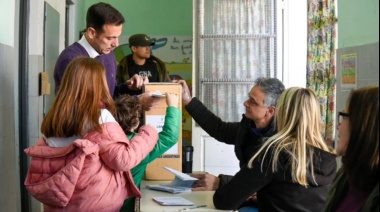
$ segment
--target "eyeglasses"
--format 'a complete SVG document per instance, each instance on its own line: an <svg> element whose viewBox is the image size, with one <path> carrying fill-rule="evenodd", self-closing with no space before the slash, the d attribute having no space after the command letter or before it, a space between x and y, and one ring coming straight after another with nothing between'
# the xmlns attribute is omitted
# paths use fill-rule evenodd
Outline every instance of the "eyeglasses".
<svg viewBox="0 0 380 212"><path fill-rule="evenodd" d="M340 124L344 119L349 118L349 114L348 113L340 112L338 114L338 123Z"/></svg>
<svg viewBox="0 0 380 212"><path fill-rule="evenodd" d="M256 99L251 98L248 94L248 99L246 100L250 106L257 107L268 108L271 106L267 106L261 105L254 100Z"/></svg>

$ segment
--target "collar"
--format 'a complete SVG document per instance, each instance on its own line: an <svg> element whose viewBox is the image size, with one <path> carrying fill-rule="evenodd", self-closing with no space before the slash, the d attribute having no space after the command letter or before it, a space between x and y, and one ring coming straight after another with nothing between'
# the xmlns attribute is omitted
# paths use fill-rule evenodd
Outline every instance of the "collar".
<svg viewBox="0 0 380 212"><path fill-rule="evenodd" d="M266 134L266 132L273 128L274 125L273 120L267 127L263 128L256 128L255 124L251 119L250 122L251 132L256 135L262 135Z"/></svg>
<svg viewBox="0 0 380 212"><path fill-rule="evenodd" d="M84 47L87 52L91 58L94 58L100 55L94 48L90 45L85 36L85 35L84 33L82 37L78 42L79 44Z"/></svg>
<svg viewBox="0 0 380 212"><path fill-rule="evenodd" d="M134 60L133 57L133 53L127 56L128 64L133 64L137 65ZM149 63L156 62L154 59L155 58L151 55L150 57L146 59L144 64L143 65L139 65L142 66Z"/></svg>

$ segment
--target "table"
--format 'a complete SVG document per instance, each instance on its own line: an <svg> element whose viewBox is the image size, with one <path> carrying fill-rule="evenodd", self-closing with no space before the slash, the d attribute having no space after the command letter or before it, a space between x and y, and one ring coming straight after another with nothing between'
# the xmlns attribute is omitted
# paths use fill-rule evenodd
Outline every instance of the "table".
<svg viewBox="0 0 380 212"><path fill-rule="evenodd" d="M141 188L142 198L138 201L140 205L140 212L173 212L186 211L190 212L201 211L223 211L215 208L213 204L213 197L214 191L206 191L186 192L182 193L174 194L167 192L157 191L149 189L144 186L154 184L166 184L171 182L169 181L149 181L143 180L141 183ZM152 198L155 197L169 197L171 196L179 196L184 198L192 202L196 205L207 205L207 207L198 208L189 210L184 209L192 206L162 206L155 202Z"/></svg>

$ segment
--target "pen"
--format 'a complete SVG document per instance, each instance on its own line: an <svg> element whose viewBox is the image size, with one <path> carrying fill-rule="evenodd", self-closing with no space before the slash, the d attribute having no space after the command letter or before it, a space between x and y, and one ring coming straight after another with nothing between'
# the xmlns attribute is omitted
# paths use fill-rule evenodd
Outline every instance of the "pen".
<svg viewBox="0 0 380 212"><path fill-rule="evenodd" d="M191 207L187 208L182 209L184 210L187 210L199 208L203 207L207 207L207 205L200 205Z"/></svg>

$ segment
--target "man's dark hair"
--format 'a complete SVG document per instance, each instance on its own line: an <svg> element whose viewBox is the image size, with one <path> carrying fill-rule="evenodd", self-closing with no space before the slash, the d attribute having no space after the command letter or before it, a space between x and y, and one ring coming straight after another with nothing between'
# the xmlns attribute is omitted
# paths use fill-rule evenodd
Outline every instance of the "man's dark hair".
<svg viewBox="0 0 380 212"><path fill-rule="evenodd" d="M277 103L277 101L279 97L285 89L285 87L281 81L279 79L275 78L270 78L260 77L255 80L255 86L259 86L265 95L264 106L268 106L266 107L272 106L276 107Z"/></svg>
<svg viewBox="0 0 380 212"><path fill-rule="evenodd" d="M130 96L125 94L120 96L116 98L115 102L116 114L115 118L123 130L127 135L131 134L132 129L136 127L139 124L141 111L141 106L138 101L138 100L133 97Z"/></svg>
<svg viewBox="0 0 380 212"><path fill-rule="evenodd" d="M116 9L109 4L101 2L99 2L89 7L87 11L86 20L86 28L92 27L93 28L98 32L102 32L103 30L103 25L107 24L119 26L125 22L125 20L122 14Z"/></svg>

